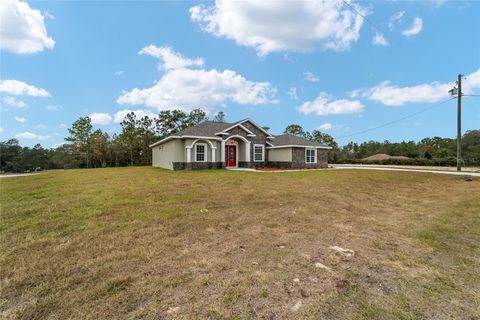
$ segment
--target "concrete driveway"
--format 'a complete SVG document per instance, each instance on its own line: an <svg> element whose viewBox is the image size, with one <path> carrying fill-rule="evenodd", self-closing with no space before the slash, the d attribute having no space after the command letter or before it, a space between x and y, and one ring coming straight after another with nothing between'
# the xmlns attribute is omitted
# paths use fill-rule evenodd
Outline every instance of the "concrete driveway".
<svg viewBox="0 0 480 320"><path fill-rule="evenodd" d="M377 167L370 166L366 167L360 166L335 166L333 167L337 170L369 170L392 171L396 171L417 172L424 173L445 174L452 175L473 176L480 177L480 173L470 172L445 171L437 170L429 170L413 169L399 168Z"/></svg>
<svg viewBox="0 0 480 320"><path fill-rule="evenodd" d="M37 175L41 173L26 173L24 174L2 174L0 175L0 179L7 178L21 177L28 176Z"/></svg>

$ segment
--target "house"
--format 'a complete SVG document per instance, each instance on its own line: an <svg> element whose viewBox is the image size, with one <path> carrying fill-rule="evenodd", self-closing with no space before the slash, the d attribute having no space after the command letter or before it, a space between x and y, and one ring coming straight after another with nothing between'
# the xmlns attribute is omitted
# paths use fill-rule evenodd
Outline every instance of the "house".
<svg viewBox="0 0 480 320"><path fill-rule="evenodd" d="M322 168L327 167L327 155L329 146L291 135L273 135L250 119L245 119L234 123L205 121L195 126L189 127L177 133L167 137L151 145L152 151L152 166L175 170L237 168L276 167L283 168Z"/></svg>

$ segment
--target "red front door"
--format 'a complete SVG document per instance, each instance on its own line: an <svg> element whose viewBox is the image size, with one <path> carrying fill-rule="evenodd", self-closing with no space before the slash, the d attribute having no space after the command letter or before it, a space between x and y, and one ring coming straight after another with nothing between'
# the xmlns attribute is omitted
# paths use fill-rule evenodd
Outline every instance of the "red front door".
<svg viewBox="0 0 480 320"><path fill-rule="evenodd" d="M226 167L236 167L236 146L232 145L229 145L225 146L225 153L226 153L225 157L226 163Z"/></svg>

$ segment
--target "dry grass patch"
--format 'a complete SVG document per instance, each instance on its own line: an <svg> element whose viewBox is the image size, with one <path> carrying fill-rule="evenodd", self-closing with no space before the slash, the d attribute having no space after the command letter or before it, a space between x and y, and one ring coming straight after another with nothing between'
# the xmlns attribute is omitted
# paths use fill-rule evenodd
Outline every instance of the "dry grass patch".
<svg viewBox="0 0 480 320"><path fill-rule="evenodd" d="M0 262L1 288L0 317L7 319L87 319L110 318L141 319L173 318L226 319L266 318L270 319L299 318L415 319L480 318L480 178L467 183L462 177L402 172L358 171L319 171L263 174L265 173L223 171L171 172L153 168L118 168L51 172L36 176L1 180ZM329 246L337 246L354 251L353 256L333 250Z"/></svg>

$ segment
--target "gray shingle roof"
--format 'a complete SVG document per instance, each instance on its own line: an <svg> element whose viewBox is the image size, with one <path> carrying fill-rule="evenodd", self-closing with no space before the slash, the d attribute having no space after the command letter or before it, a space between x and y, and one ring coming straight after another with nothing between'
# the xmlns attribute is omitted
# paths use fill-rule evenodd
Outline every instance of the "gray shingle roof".
<svg viewBox="0 0 480 320"><path fill-rule="evenodd" d="M278 135L272 140L269 142L275 146L282 146L291 145L306 146L317 147L315 146L322 147L328 147L327 145L305 139L297 136L286 134L282 135Z"/></svg>
<svg viewBox="0 0 480 320"><path fill-rule="evenodd" d="M218 133L243 121L243 120L236 122L232 123L222 122L206 121L202 122L196 126L188 127L172 135L171 137L191 136L220 138L214 134ZM276 147L295 145L296 146L321 147L328 147L327 145L305 139L294 135L285 134L281 135L274 136L274 139L267 141ZM162 141L158 141L150 146L154 146L160 143Z"/></svg>
<svg viewBox="0 0 480 320"><path fill-rule="evenodd" d="M233 123L219 122L209 121L205 121L195 126L188 127L182 130L177 133L173 136L181 136L185 135L209 137L219 137L214 134L220 132L224 130L235 124Z"/></svg>

